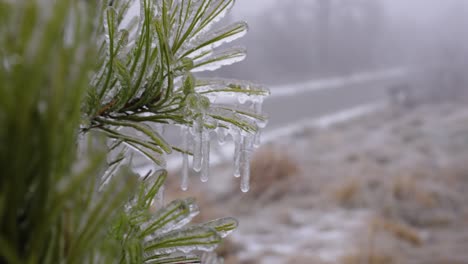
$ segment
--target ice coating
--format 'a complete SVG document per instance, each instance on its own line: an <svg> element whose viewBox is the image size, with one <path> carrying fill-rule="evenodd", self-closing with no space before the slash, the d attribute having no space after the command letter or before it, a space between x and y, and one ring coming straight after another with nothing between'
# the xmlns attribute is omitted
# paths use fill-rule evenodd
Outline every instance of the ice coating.
<svg viewBox="0 0 468 264"><path fill-rule="evenodd" d="M208 11L206 16L201 20L205 23L203 23L203 27L197 32L193 35L195 37L201 34L205 33L212 28L212 26L218 22L227 15L227 13L231 10L235 3L235 1L233 0L217 0L212 2L212 8ZM217 6L222 6L220 10L212 16L214 10L213 9Z"/></svg>
<svg viewBox="0 0 468 264"><path fill-rule="evenodd" d="M164 206L164 198L165 188L163 184L158 191L158 192L154 199L154 203L157 208L160 208Z"/></svg>
<svg viewBox="0 0 468 264"><path fill-rule="evenodd" d="M245 48L233 48L226 51L219 52L213 53L211 55L199 60L195 60L195 64L192 72L213 71L218 69L224 66L230 65L241 61L246 58L246 52Z"/></svg>
<svg viewBox="0 0 468 264"><path fill-rule="evenodd" d="M199 36L191 43L190 43L181 50L181 57L187 56L191 58L194 58L205 52L212 50L220 46L225 43L231 42L237 39L242 37L246 34L248 30L248 25L244 22L238 22L233 24L214 31L207 32L207 33ZM222 38L221 35L226 35L226 37Z"/></svg>
<svg viewBox="0 0 468 264"><path fill-rule="evenodd" d="M223 238L225 237L234 231L238 226L238 222L235 218L229 217L225 217L227 218L222 218L214 220L211 221L204 224L203 225L203 226L210 227L216 230L221 237Z"/></svg>
<svg viewBox="0 0 468 264"><path fill-rule="evenodd" d="M104 16L104 22L103 20L105 41L108 46L111 42L111 38L110 34L115 33L115 17L117 16L116 11L113 6L109 6L106 8L106 12ZM108 47L107 51L109 57L110 55L110 49Z"/></svg>
<svg viewBox="0 0 468 264"><path fill-rule="evenodd" d="M184 98L182 116L187 122L181 125L181 132L182 138L180 147L182 160L181 177L180 185L182 190L188 190L190 167L195 171L200 173L200 180L205 183L209 178L210 146L210 132L214 131L221 146L231 137L235 144L234 175L241 178L243 190L248 189L248 183L250 176L250 158L253 148L260 144L260 131L266 124L265 119L260 117L263 98L270 93L267 89L249 82L234 80L199 79L190 73L216 70L223 66L232 64L243 60L246 56L246 49L238 47L221 50L217 50L222 44L230 42L244 36L248 30L246 22L239 22L219 27L214 26L230 11L234 4L235 0L212 0L208 1L194 0L156 1L140 0L140 18L136 34L142 34L146 25L141 23L148 12L162 23L164 18L161 14L167 12L175 14L165 30L169 37L168 44L172 50L173 59L170 66L174 77L173 81L175 93ZM147 79L142 80L136 74L131 76L132 85L136 87L135 98L142 97ZM136 71L152 72L158 70L158 64L144 65L142 60L137 62ZM159 45L156 36L151 41L151 50L158 49ZM165 106L164 111L177 111L177 105ZM164 81L160 85L166 90L172 83ZM147 52L147 47L143 46L141 53ZM193 164L189 164L189 155Z"/></svg>
<svg viewBox="0 0 468 264"><path fill-rule="evenodd" d="M197 84L195 88L197 92L204 93L218 93L223 95L230 96L242 94L248 95L248 100L258 102L263 102L263 98L270 94L269 90L260 85L255 84L245 81L234 80L226 79L217 79L203 78L197 80Z"/></svg>
<svg viewBox="0 0 468 264"><path fill-rule="evenodd" d="M168 231L182 227L189 223L195 216L199 214L199 209L195 202L195 200L191 198L183 200L177 200L173 201L166 206L158 210L148 223L143 227L143 232L146 233L157 236L163 234Z"/></svg>
<svg viewBox="0 0 468 264"><path fill-rule="evenodd" d="M202 8L207 8L207 12L205 14L198 23L201 27L190 35L195 38L206 33L219 21L226 16L234 5L235 1L233 0L216 0L211 2L211 6L209 2L202 2Z"/></svg>
<svg viewBox="0 0 468 264"><path fill-rule="evenodd" d="M197 86L194 93L187 95L187 117L192 119L192 125L190 130L193 141L193 161L192 166L195 171L200 172L200 178L203 183L209 180L209 165L210 139L209 135L210 131L214 131L220 145L224 144L230 135L234 144L234 168L233 173L235 177L240 177L241 186L241 190L246 193L249 189L250 175L250 160L252 155L253 149L260 145L261 131L266 124L266 119L262 112L263 97L269 94L268 90L260 86L245 82L241 82L233 80L224 80L202 79L197 81ZM184 175L186 163L183 156L183 174ZM184 142L182 148L188 149ZM225 100L229 96L231 100Z"/></svg>
<svg viewBox="0 0 468 264"><path fill-rule="evenodd" d="M221 240L221 238L214 228L199 226L195 226L179 230L173 231L160 236L157 236L147 242L145 246L145 251L150 251L154 255L170 254L177 251L181 251L187 253L197 250L202 251L213 251ZM183 241L185 243L179 243Z"/></svg>

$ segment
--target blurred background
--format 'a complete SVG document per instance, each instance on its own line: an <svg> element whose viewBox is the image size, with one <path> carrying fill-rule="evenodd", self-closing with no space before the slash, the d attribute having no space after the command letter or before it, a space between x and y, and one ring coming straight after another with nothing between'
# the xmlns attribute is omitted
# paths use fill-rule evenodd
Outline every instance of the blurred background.
<svg viewBox="0 0 468 264"><path fill-rule="evenodd" d="M238 179L233 178L231 157L225 155L220 146L213 154L220 157L213 167L208 185L201 185L194 179L189 191L183 193L178 190L178 176L169 188L169 195L195 196L201 203L202 215L200 220L229 215L240 219L240 228L219 251L228 263L404 263L445 264L468 263L468 99L468 0L239 0L223 24L245 19L250 25L250 33L236 44L248 47L248 58L244 61L208 74L221 77L250 80L268 86L273 94L264 103L263 111L271 118L263 134L263 145L255 153L251 164L252 190L246 194L239 192Z"/></svg>
<svg viewBox="0 0 468 264"><path fill-rule="evenodd" d="M441 67L448 64L464 64L467 46L465 37L468 29L466 27L468 2L458 0L379 0L375 1L365 0L300 0L288 1L266 0L239 0L225 23L246 19L250 26L250 34L240 42L248 47L249 53L248 59L232 67L228 67L223 71L229 76L248 79L272 85L305 81L316 78L350 74L355 72L370 71L405 66Z"/></svg>

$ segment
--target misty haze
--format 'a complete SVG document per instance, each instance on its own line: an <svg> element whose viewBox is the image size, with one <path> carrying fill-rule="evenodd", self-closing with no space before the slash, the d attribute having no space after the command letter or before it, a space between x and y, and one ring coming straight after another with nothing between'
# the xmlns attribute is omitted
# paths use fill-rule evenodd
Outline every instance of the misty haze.
<svg viewBox="0 0 468 264"><path fill-rule="evenodd" d="M227 163L221 162L212 173L223 180L213 180L210 185L216 198L205 194L207 201L214 209L205 215L216 215L219 211L241 214L239 231L230 239L222 252L227 263L343 263L348 264L414 263L429 264L468 263L468 165L468 86L468 1L450 0L239 0L225 23L243 20L249 23L249 34L235 44L247 47L248 55L244 61L206 75L248 80L268 86L273 94L264 101L263 110L270 120L262 135L262 146L255 152L251 167L252 190L244 195L222 184L231 177L231 157L218 150L216 155L223 156ZM224 202L209 202L221 197Z"/></svg>

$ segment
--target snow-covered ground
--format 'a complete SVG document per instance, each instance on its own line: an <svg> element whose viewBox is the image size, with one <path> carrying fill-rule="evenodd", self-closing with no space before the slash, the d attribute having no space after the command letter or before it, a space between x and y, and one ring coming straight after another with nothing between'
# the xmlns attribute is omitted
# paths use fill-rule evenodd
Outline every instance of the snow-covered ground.
<svg viewBox="0 0 468 264"><path fill-rule="evenodd" d="M468 263L468 193L468 108L461 104L434 104L420 106L410 109L378 108L342 118L335 118L341 122L327 122L325 127L312 122L282 135L264 146L257 154L252 165L252 191L243 195L238 189L236 180L231 175L231 163L221 164L212 170L213 180L207 185L198 185L195 176L188 195L194 195L200 200L204 219L229 215L239 218L240 228L229 239L229 245L223 252L227 263L363 263L363 259L374 259L374 263ZM280 166L290 166L284 171ZM220 186L235 186L226 189Z"/></svg>

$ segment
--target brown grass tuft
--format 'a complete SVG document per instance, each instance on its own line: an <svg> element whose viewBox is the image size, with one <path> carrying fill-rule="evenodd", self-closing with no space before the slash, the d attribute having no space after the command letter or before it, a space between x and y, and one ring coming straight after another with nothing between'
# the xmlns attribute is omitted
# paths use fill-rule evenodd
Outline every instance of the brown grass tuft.
<svg viewBox="0 0 468 264"><path fill-rule="evenodd" d="M338 186L332 190L332 199L336 202L341 206L346 207L351 207L356 206L357 201L361 191L360 182L356 179L352 179L354 180L348 180L344 183Z"/></svg>
<svg viewBox="0 0 468 264"><path fill-rule="evenodd" d="M339 263L344 264L360 264L364 263L369 264L396 264L397 262L394 257L387 255L374 253L370 254L356 253L357 254L353 254L347 255L342 257Z"/></svg>
<svg viewBox="0 0 468 264"><path fill-rule="evenodd" d="M381 218L376 218L372 220L371 227L374 232L380 231L385 231L389 233L398 239L409 243L414 246L420 246L424 243L418 232L411 227L402 223L395 221L385 219Z"/></svg>
<svg viewBox="0 0 468 264"><path fill-rule="evenodd" d="M251 190L248 194L256 197L268 195L268 199L273 199L278 198L289 192L292 185L297 179L299 172L299 166L290 155L273 146L269 146L267 145L256 151L251 161Z"/></svg>
<svg viewBox="0 0 468 264"><path fill-rule="evenodd" d="M415 176L400 176L395 179L392 187L393 197L399 201L404 201L411 200L415 202L421 206L427 208L432 208L437 206L437 194L428 190L424 189L421 185L421 181Z"/></svg>

